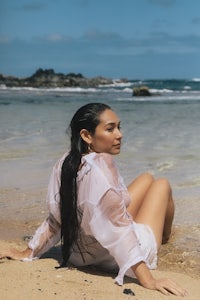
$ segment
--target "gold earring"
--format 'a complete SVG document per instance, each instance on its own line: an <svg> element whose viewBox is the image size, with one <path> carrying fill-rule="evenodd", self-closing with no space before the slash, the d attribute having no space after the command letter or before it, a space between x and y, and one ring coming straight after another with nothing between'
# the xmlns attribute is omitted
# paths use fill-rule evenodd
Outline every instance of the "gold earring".
<svg viewBox="0 0 200 300"><path fill-rule="evenodd" d="M92 152L91 147L90 143L89 145L88 143L88 153Z"/></svg>

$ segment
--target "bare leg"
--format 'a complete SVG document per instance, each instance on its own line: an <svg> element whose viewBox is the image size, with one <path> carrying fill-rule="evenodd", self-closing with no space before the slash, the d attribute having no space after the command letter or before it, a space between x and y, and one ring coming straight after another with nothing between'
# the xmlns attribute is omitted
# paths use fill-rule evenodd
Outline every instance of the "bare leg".
<svg viewBox="0 0 200 300"><path fill-rule="evenodd" d="M158 247L160 246L162 242L166 242L169 238L171 231L172 222L174 214L174 206L171 194L171 189L169 183L164 179L154 180L150 175L146 174L141 176L129 185L128 190L130 194L132 201L127 209L132 216L136 222L146 224L150 226L154 232Z"/></svg>
<svg viewBox="0 0 200 300"><path fill-rule="evenodd" d="M145 197L154 180L153 176L147 173L144 173L136 178L135 180L128 185L128 191L131 198L131 202L128 208L127 209L134 219L137 215L140 208L141 207Z"/></svg>
<svg viewBox="0 0 200 300"><path fill-rule="evenodd" d="M174 206L174 202L172 196L173 195L171 195L168 205L166 214L165 219L163 231L163 235L162 242L163 244L167 243L168 239L169 240L171 232L172 224L174 216L175 207Z"/></svg>

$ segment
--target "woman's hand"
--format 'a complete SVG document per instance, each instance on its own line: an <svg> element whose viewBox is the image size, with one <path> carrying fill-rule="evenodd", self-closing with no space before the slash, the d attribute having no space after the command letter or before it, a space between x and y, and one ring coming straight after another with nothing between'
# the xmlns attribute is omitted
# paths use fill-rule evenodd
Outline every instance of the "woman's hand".
<svg viewBox="0 0 200 300"><path fill-rule="evenodd" d="M172 294L178 296L185 296L188 294L187 291L170 279L156 279L154 278L144 262L141 262L132 267L132 268L137 278L143 287L144 287L148 289L160 291L163 295L168 295Z"/></svg>
<svg viewBox="0 0 200 300"><path fill-rule="evenodd" d="M154 289L160 291L162 294L167 295L174 294L172 295L180 296L184 297L185 296L188 294L186 290L181 287L173 281L170 279L164 278L166 279L154 279L153 282L151 282L149 286L147 284L147 288Z"/></svg>
<svg viewBox="0 0 200 300"><path fill-rule="evenodd" d="M17 260L23 259L29 257L32 251L30 248L26 248L25 250L21 251L14 248L7 248L9 249L4 249L0 250L0 259L7 258Z"/></svg>

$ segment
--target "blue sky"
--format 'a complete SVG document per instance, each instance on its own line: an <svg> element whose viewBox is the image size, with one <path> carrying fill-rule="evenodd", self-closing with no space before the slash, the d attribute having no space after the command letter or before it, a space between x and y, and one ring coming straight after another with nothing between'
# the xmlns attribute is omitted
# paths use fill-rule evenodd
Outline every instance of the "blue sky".
<svg viewBox="0 0 200 300"><path fill-rule="evenodd" d="M0 73L22 77L31 75L40 67L45 69L53 68L55 72L61 72L66 74L71 72L80 73L87 77L102 76L116 78L143 79L176 78L189 78L200 77L200 0L194 0L58 0L20 0L16 1L8 0L0 0Z"/></svg>

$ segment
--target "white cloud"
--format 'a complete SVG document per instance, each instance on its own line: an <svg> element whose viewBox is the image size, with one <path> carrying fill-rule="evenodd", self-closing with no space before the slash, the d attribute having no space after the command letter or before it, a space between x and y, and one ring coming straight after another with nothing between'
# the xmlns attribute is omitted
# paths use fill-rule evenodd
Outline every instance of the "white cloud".
<svg viewBox="0 0 200 300"><path fill-rule="evenodd" d="M46 37L47 40L53 42L54 42L66 41L68 39L66 37L58 33L54 33Z"/></svg>
<svg viewBox="0 0 200 300"><path fill-rule="evenodd" d="M122 40L122 38L120 34L113 32L102 32L98 30L93 30L86 32L83 36L83 38L85 38L89 40L111 40L109 41L118 40Z"/></svg>
<svg viewBox="0 0 200 300"><path fill-rule="evenodd" d="M63 43L61 42L65 43L72 42L75 40L72 37L68 36L55 32L56 33L52 33L48 35L34 37L32 40L32 42L37 44L39 42L52 43L56 44L57 43Z"/></svg>

